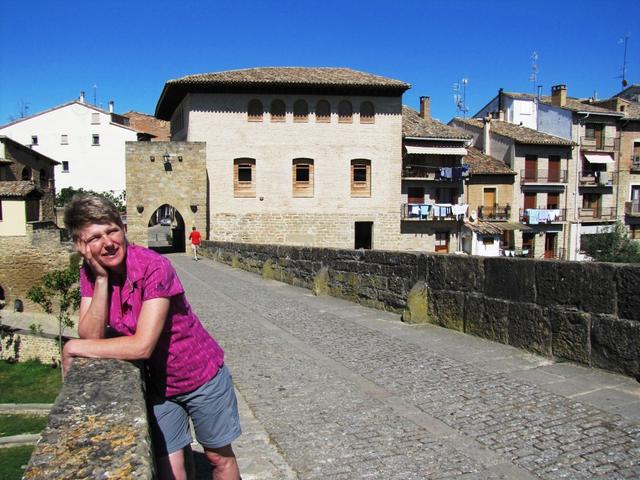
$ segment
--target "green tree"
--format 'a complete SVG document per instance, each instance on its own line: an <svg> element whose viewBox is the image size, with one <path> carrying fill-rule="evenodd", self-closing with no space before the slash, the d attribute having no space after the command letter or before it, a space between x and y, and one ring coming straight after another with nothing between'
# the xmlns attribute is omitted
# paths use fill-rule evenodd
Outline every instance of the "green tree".
<svg viewBox="0 0 640 480"><path fill-rule="evenodd" d="M619 221L607 231L603 233L583 236L582 246L582 250L596 261L624 263L640 263L640 243L630 239L626 227Z"/></svg>
<svg viewBox="0 0 640 480"><path fill-rule="evenodd" d="M124 191L117 195L113 190L104 192L96 192L92 190L86 190L82 188L64 187L56 194L55 203L56 207L64 207L76 193L82 193L101 196L111 201L117 208L119 212L126 212L126 192Z"/></svg>
<svg viewBox="0 0 640 480"><path fill-rule="evenodd" d="M78 284L79 278L78 257L74 256L68 267L64 269L55 270L47 273L41 279L40 284L33 287L27 292L27 296L30 300L39 305L49 314L54 313L54 302L57 302L58 312L57 317L59 330L58 341L59 351L62 359L62 336L65 328L74 326L74 324L69 316L79 308L81 296Z"/></svg>

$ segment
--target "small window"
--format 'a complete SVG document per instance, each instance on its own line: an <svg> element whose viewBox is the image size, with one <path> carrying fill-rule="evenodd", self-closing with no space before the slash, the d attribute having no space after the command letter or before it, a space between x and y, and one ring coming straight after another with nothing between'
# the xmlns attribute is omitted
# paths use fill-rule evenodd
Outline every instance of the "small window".
<svg viewBox="0 0 640 480"><path fill-rule="evenodd" d="M354 249L372 249L373 231L373 222L355 222L354 229Z"/></svg>
<svg viewBox="0 0 640 480"><path fill-rule="evenodd" d="M294 122L304 123L308 121L309 108L307 102L304 100L297 100L294 104Z"/></svg>
<svg viewBox="0 0 640 480"><path fill-rule="evenodd" d="M631 224L630 226L629 224L630 234L630 238L636 240L640 240L640 225ZM1 219L1 210L0 212L0 221Z"/></svg>
<svg viewBox="0 0 640 480"><path fill-rule="evenodd" d="M270 110L271 118L271 122L285 122L285 103L281 100L277 99L272 101Z"/></svg>
<svg viewBox="0 0 640 480"><path fill-rule="evenodd" d="M69 172L69 162L67 161L62 161L62 172Z"/></svg>
<svg viewBox="0 0 640 480"><path fill-rule="evenodd" d="M31 145L38 145L38 136L36 135L32 135L31 138Z"/></svg>
<svg viewBox="0 0 640 480"><path fill-rule="evenodd" d="M255 159L249 158L239 158L234 160L234 197L256 197L256 190L255 186L256 182L256 174L255 176L256 163Z"/></svg>
<svg viewBox="0 0 640 480"><path fill-rule="evenodd" d="M40 169L39 174L40 185L41 187L45 186L46 183L48 178L46 170L43 168L44 169Z"/></svg>
<svg viewBox="0 0 640 480"><path fill-rule="evenodd" d="M253 122L262 122L263 118L263 105L261 101L257 99L252 99L248 105L248 121Z"/></svg>
<svg viewBox="0 0 640 480"><path fill-rule="evenodd" d="M29 167L25 167L22 169L21 176L21 180L26 181L30 181L32 178L32 172L30 168Z"/></svg>
<svg viewBox="0 0 640 480"><path fill-rule="evenodd" d="M353 109L351 103L348 101L344 100L339 103L338 108L338 115L339 123L352 123Z"/></svg>
<svg viewBox="0 0 640 480"><path fill-rule="evenodd" d="M92 146L99 146L100 144L100 139L99 134L93 134L92 137Z"/></svg>
<svg viewBox="0 0 640 480"><path fill-rule="evenodd" d="M435 247L435 252L446 253L449 251L449 232L436 232Z"/></svg>
<svg viewBox="0 0 640 480"><path fill-rule="evenodd" d="M369 160L361 159L351 160L351 197L371 197L371 163Z"/></svg>
<svg viewBox="0 0 640 480"><path fill-rule="evenodd" d="M360 110L360 123L365 124L373 124L375 120L375 111L373 103L367 101L361 103Z"/></svg>
<svg viewBox="0 0 640 480"><path fill-rule="evenodd" d="M313 197L314 193L313 175L314 163L312 159L302 158L294 159L292 163L292 191L294 197Z"/></svg>
<svg viewBox="0 0 640 480"><path fill-rule="evenodd" d="M98 113L92 113L91 116L91 124L100 124L100 114Z"/></svg>
<svg viewBox="0 0 640 480"><path fill-rule="evenodd" d="M62 134L61 137L61 144L64 145L68 145L68 135L66 134Z"/></svg>
<svg viewBox="0 0 640 480"><path fill-rule="evenodd" d="M0 198L0 221L4 220L3 219L2 205L2 201Z"/></svg>
<svg viewBox="0 0 640 480"><path fill-rule="evenodd" d="M315 111L316 118L316 122L321 123L330 123L331 110L329 102L325 100L320 100L316 105L316 113Z"/></svg>

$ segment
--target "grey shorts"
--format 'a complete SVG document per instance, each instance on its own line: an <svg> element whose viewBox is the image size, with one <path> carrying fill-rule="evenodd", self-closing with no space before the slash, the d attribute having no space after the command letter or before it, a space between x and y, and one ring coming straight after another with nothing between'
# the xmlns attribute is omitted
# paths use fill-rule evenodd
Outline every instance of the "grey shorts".
<svg viewBox="0 0 640 480"><path fill-rule="evenodd" d="M162 457L179 450L190 444L192 440L189 423L189 416L193 423L197 441L206 448L218 448L229 444L241 434L237 403L231 376L224 364L215 376L209 381L194 391L168 398L150 397L150 408L153 413L150 422L152 426L154 446L157 456Z"/></svg>

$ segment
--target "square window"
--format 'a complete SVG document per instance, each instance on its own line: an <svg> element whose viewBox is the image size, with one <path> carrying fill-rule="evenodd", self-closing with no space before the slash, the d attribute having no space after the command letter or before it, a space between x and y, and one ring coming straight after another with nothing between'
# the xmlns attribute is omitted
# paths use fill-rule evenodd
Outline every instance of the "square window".
<svg viewBox="0 0 640 480"><path fill-rule="evenodd" d="M238 181L241 182L249 182L249 184L252 180L252 170L251 165L238 165Z"/></svg>
<svg viewBox="0 0 640 480"><path fill-rule="evenodd" d="M64 145L68 145L68 135L64 134L62 134L61 137L61 144Z"/></svg>
<svg viewBox="0 0 640 480"><path fill-rule="evenodd" d="M31 144L34 145L38 145L38 136L36 135L32 135L31 140Z"/></svg>
<svg viewBox="0 0 640 480"><path fill-rule="evenodd" d="M67 161L62 161L62 172L69 172L69 162Z"/></svg>
<svg viewBox="0 0 640 480"><path fill-rule="evenodd" d="M353 171L353 178L354 182L366 182L367 180L367 167L364 165L355 165Z"/></svg>
<svg viewBox="0 0 640 480"><path fill-rule="evenodd" d="M296 182L309 182L310 178L310 166L307 164L301 164L296 166Z"/></svg>
<svg viewBox="0 0 640 480"><path fill-rule="evenodd" d="M371 197L371 183L370 179L371 175L371 164L369 160L358 159L358 160L351 160L351 197Z"/></svg>
<svg viewBox="0 0 640 480"><path fill-rule="evenodd" d="M93 124L100 124L100 114L98 113L92 113L91 122Z"/></svg>
<svg viewBox="0 0 640 480"><path fill-rule="evenodd" d="M256 196L256 163L255 159L247 158L240 158L238 159L234 159L233 169L234 183L234 196L241 198L250 198Z"/></svg>
<svg viewBox="0 0 640 480"><path fill-rule="evenodd" d="M100 144L100 139L99 134L93 134L92 137L92 146L99 146Z"/></svg>

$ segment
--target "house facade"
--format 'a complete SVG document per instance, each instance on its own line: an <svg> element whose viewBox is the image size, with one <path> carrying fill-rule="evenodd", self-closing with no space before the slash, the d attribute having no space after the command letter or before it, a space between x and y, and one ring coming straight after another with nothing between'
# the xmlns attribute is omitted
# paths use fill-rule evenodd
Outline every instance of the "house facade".
<svg viewBox="0 0 640 480"><path fill-rule="evenodd" d="M573 207L572 198L566 193L572 190L575 167L573 160L572 150L574 143L566 139L539 132L529 128L494 119L488 116L484 119L455 119L449 124L472 135L474 147L482 150L484 154L498 159L515 172L514 181L518 188L513 188L510 203L505 198L501 201L511 204L508 220L523 224L523 228L514 231L514 237L506 242L518 249L527 251L527 255L534 258L555 258L568 259L567 253L571 246L567 214Z"/></svg>
<svg viewBox="0 0 640 480"><path fill-rule="evenodd" d="M171 121L171 141L206 142L206 174L208 178L208 231L210 239L225 241L356 248L397 249L399 240L402 158L402 95L410 86L404 82L344 68L258 68L189 76L167 82L157 105L155 117Z"/></svg>
<svg viewBox="0 0 640 480"><path fill-rule="evenodd" d="M55 176L58 190L67 187L80 188L98 191L112 191L118 195L125 189L125 142L138 140L138 133L128 126L128 119L114 113L112 102L108 111L86 103L82 93L79 99L63 104L50 109L15 121L0 127L0 135L4 135L46 156L57 159L59 163L55 167Z"/></svg>

